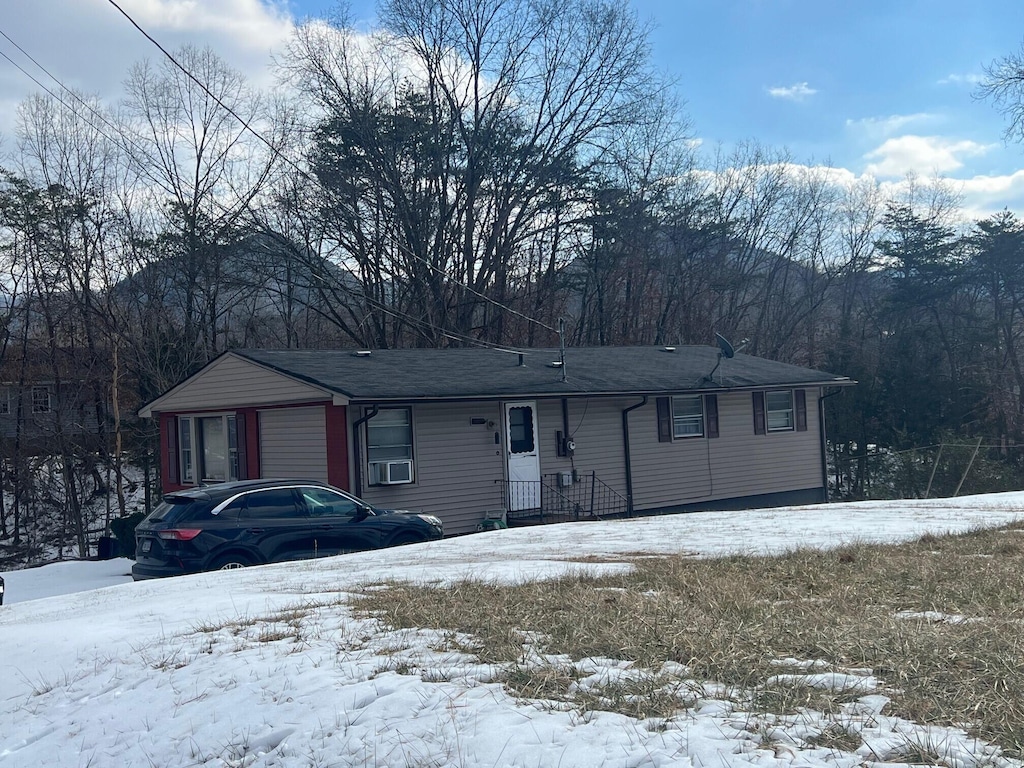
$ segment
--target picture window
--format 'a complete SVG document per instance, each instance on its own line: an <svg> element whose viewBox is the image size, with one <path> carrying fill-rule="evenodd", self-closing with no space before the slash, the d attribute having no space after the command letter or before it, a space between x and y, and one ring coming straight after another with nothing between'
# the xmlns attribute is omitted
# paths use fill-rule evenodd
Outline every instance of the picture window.
<svg viewBox="0 0 1024 768"><path fill-rule="evenodd" d="M182 484L191 485L200 482L220 482L239 479L239 457L236 416L231 414L212 416L184 416L178 418L179 458Z"/></svg>

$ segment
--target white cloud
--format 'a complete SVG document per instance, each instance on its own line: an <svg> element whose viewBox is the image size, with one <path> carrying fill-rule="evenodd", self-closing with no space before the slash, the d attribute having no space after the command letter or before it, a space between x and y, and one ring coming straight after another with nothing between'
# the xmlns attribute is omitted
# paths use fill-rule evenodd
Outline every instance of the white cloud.
<svg viewBox="0 0 1024 768"><path fill-rule="evenodd" d="M967 85L972 87L981 83L984 79L983 75L973 73L967 74L951 74L946 77L939 80L937 84L944 85Z"/></svg>
<svg viewBox="0 0 1024 768"><path fill-rule="evenodd" d="M4 18L4 32L64 84L114 104L122 95L122 83L131 65L145 58L156 60L163 55L106 0L35 0L18 4L18 13ZM270 61L271 51L280 49L291 33L294 25L283 4L259 0L119 0L119 5L170 52L187 43L201 47L209 45L228 65L244 73L253 85L264 87L273 83ZM18 102L41 89L26 76L9 66L0 79L0 103ZM58 92L59 86L6 40L0 39L0 49L47 87ZM5 110L0 116L0 133L10 136L14 126L13 111Z"/></svg>
<svg viewBox="0 0 1024 768"><path fill-rule="evenodd" d="M884 143L864 156L869 162L865 170L873 176L886 178L901 177L911 173L926 176L959 170L964 164L962 158L979 156L991 150L995 145L986 145L968 140L953 140L937 136L904 135L899 137L887 139Z"/></svg>
<svg viewBox="0 0 1024 768"><path fill-rule="evenodd" d="M1024 169L1005 175L979 175L964 179L932 174L881 179L870 172L858 173L846 167L789 163L774 163L758 167L757 172L762 174L783 173L794 181L817 181L847 192L860 188L877 189L883 200L905 200L917 189L915 196L925 195L936 184L959 200L955 216L966 225L1008 209L1024 219ZM751 172L750 168L734 167L718 171L706 168L690 172L710 189L731 182L741 183Z"/></svg>
<svg viewBox="0 0 1024 768"><path fill-rule="evenodd" d="M776 98L794 101L801 101L817 93L816 89L810 87L807 82L800 82L787 87L779 86L766 89L771 97Z"/></svg>
<svg viewBox="0 0 1024 768"><path fill-rule="evenodd" d="M922 112L903 115L878 116L855 119L846 119L846 128L862 133L867 137L876 140L894 135L899 133L911 125L935 122L938 116L931 113Z"/></svg>
<svg viewBox="0 0 1024 768"><path fill-rule="evenodd" d="M1005 209L1013 210L1019 216L1024 215L1024 170L1019 170L1011 174L998 176L979 175L959 182L963 199L963 214L972 221L989 216Z"/></svg>

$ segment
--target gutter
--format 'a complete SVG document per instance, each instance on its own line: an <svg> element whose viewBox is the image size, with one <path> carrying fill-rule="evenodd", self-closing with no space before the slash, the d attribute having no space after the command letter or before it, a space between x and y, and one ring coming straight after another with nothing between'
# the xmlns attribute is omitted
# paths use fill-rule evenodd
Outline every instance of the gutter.
<svg viewBox="0 0 1024 768"><path fill-rule="evenodd" d="M644 395L642 401L624 409L622 412L622 423L624 450L625 470L628 511L628 517L633 517L633 488L630 451L629 438L629 423L628 416L629 412L644 406L648 403L648 396Z"/></svg>
<svg viewBox="0 0 1024 768"><path fill-rule="evenodd" d="M669 389L656 389L633 391L590 391L582 389L569 391L549 391L533 390L518 392L461 395L425 395L403 396L381 395L351 396L347 404L355 406L367 406L373 404L395 404L408 405L436 403L482 402L529 399L542 400L584 398L596 399L605 398L668 396L684 393L704 394L752 391L774 389L798 389L853 386L859 382L843 377L832 380L795 381L791 382L769 382L736 386L694 387L681 387Z"/></svg>
<svg viewBox="0 0 1024 768"><path fill-rule="evenodd" d="M354 480L352 492L356 497L361 497L362 493L361 480L362 476L361 472L362 468L360 447L361 443L359 430L362 425L378 414L380 405L374 404L371 410L353 423L352 428L353 446Z"/></svg>
<svg viewBox="0 0 1024 768"><path fill-rule="evenodd" d="M827 455L827 445L825 427L824 400L835 395L840 394L843 390L837 387L834 391L819 397L818 402L819 432L821 462L823 483L824 499L825 504L829 502L828 484Z"/></svg>

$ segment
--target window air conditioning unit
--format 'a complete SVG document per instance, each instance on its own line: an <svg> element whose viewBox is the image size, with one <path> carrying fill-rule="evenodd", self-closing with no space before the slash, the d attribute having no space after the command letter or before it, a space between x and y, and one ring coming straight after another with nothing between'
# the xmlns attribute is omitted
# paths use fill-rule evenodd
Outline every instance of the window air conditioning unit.
<svg viewBox="0 0 1024 768"><path fill-rule="evenodd" d="M375 478L375 483L383 485L412 483L412 460L401 460L397 461L377 462L371 465L374 470Z"/></svg>

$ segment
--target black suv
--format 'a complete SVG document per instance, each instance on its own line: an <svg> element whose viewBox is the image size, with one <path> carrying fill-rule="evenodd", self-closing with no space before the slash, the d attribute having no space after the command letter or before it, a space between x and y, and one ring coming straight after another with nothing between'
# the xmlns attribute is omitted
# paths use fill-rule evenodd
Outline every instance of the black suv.
<svg viewBox="0 0 1024 768"><path fill-rule="evenodd" d="M253 480L217 484L169 494L136 528L136 562L131 571L134 580L284 561L322 557L357 551L439 539L443 536L443 524L437 517L409 512L376 509L360 499L324 483L289 480Z"/></svg>

